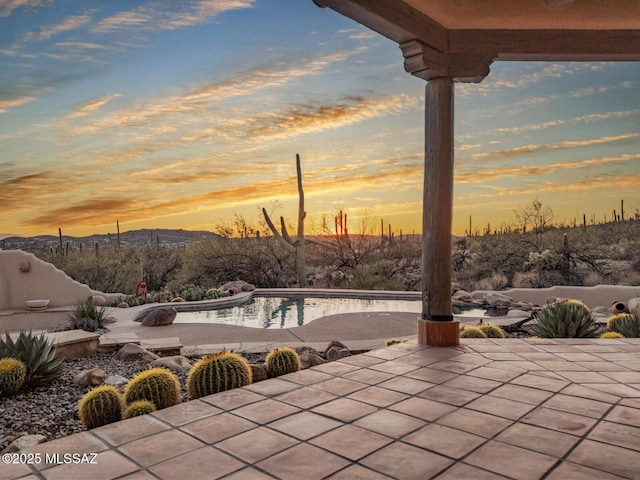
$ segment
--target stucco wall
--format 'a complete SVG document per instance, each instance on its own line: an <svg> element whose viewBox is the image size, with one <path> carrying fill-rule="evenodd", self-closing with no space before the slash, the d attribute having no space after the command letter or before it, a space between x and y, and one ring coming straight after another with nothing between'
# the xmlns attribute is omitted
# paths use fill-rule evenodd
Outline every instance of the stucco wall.
<svg viewBox="0 0 640 480"><path fill-rule="evenodd" d="M123 294L106 294L91 289L86 285L75 281L69 277L61 270L29 253L19 250L0 251L0 310L15 309L25 310L27 300L44 299L50 300L49 306L52 307L72 305L90 296L100 295L109 301L119 297ZM29 268L28 272L21 271L21 266L28 262Z"/></svg>

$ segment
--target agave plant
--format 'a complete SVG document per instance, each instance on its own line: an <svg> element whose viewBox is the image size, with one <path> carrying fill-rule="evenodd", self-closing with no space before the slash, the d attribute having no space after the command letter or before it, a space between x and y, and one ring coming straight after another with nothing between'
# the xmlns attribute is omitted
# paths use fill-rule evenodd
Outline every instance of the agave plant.
<svg viewBox="0 0 640 480"><path fill-rule="evenodd" d="M581 302L573 300L567 300L554 303L545 307L538 312L531 326L532 333L537 336L543 338L579 338L592 337L596 334L597 326L589 308Z"/></svg>
<svg viewBox="0 0 640 480"><path fill-rule="evenodd" d="M62 375L63 371L63 359L56 356L56 347L46 338L44 332L37 336L30 332L21 331L16 341L7 333L5 333L5 339L0 338L0 358L7 357L13 357L23 362L26 367L26 374L25 385L31 386L50 381Z"/></svg>

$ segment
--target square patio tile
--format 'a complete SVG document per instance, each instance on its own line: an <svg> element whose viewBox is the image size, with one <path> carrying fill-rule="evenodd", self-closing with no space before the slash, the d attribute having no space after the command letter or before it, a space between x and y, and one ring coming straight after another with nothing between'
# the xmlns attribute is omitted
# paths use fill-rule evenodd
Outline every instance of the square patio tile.
<svg viewBox="0 0 640 480"><path fill-rule="evenodd" d="M259 463L257 466L280 480L319 480L343 468L349 464L349 460L339 457L317 447L306 444L300 444L268 458Z"/></svg>
<svg viewBox="0 0 640 480"><path fill-rule="evenodd" d="M379 371L396 375L401 375L417 369L417 366L399 362L391 360L386 362L381 363L370 366L369 369Z"/></svg>
<svg viewBox="0 0 640 480"><path fill-rule="evenodd" d="M589 440L585 440L573 450L566 460L575 463L629 479L634 479L638 478L638 452L615 446Z"/></svg>
<svg viewBox="0 0 640 480"><path fill-rule="evenodd" d="M288 415L291 415L301 410L300 409L291 405L271 399L268 399L239 408L233 411L233 413L256 423L265 424Z"/></svg>
<svg viewBox="0 0 640 480"><path fill-rule="evenodd" d="M281 377L280 378L288 381L297 383L303 385L310 385L318 383L333 378L333 376L327 373L316 371L312 369L305 369L300 371L288 374Z"/></svg>
<svg viewBox="0 0 640 480"><path fill-rule="evenodd" d="M437 480L504 480L506 477L469 465L458 463L447 470L442 474L436 477Z"/></svg>
<svg viewBox="0 0 640 480"><path fill-rule="evenodd" d="M365 368L376 364L385 362L385 359L377 357L366 355L354 355L341 359L337 361L344 364L353 365Z"/></svg>
<svg viewBox="0 0 640 480"><path fill-rule="evenodd" d="M542 407L538 407L524 417L521 421L525 423L534 425L575 435L584 435L598 421L592 418Z"/></svg>
<svg viewBox="0 0 640 480"><path fill-rule="evenodd" d="M346 395L356 391L367 387L368 385L361 382L358 382L340 377L329 380L313 385L314 388L337 395Z"/></svg>
<svg viewBox="0 0 640 480"><path fill-rule="evenodd" d="M438 424L456 428L463 431L484 437L490 438L508 427L513 423L509 420L484 413L471 410L464 408L459 408L458 410L438 420Z"/></svg>
<svg viewBox="0 0 640 480"><path fill-rule="evenodd" d="M148 467L193 450L203 447L203 443L177 430L172 430L163 432L131 442L120 447L120 452L144 467Z"/></svg>
<svg viewBox="0 0 640 480"><path fill-rule="evenodd" d="M336 395L309 387L303 387L280 395L274 398L274 400L284 402L302 409L307 409L328 401L335 399Z"/></svg>
<svg viewBox="0 0 640 480"><path fill-rule="evenodd" d="M33 465L36 470L42 470L52 466L54 463L45 463L45 458L47 454L60 453L58 454L71 453L94 453L103 452L108 449L107 444L91 433L87 432L82 432L77 434L71 435L52 441L42 443L23 451L26 452L40 453L43 458L42 463ZM92 429L93 433L99 429Z"/></svg>
<svg viewBox="0 0 640 480"><path fill-rule="evenodd" d="M209 416L217 414L222 412L222 410L207 403L199 400L191 400L171 407L165 408L152 413L151 416L159 419L173 426L179 426Z"/></svg>
<svg viewBox="0 0 640 480"><path fill-rule="evenodd" d="M355 425L371 431L397 439L424 426L426 422L413 417L396 412L382 410L366 416L353 423Z"/></svg>
<svg viewBox="0 0 640 480"><path fill-rule="evenodd" d="M275 378L251 384L242 388L268 397L273 397L300 387L297 383L287 381L280 378Z"/></svg>
<svg viewBox="0 0 640 480"><path fill-rule="evenodd" d="M536 407L534 405L507 399L485 395L473 401L466 405L466 408L513 420L517 420Z"/></svg>
<svg viewBox="0 0 640 480"><path fill-rule="evenodd" d="M488 352L483 355L491 360L502 361L521 361L524 359L519 354L508 352L500 353L502 352Z"/></svg>
<svg viewBox="0 0 640 480"><path fill-rule="evenodd" d="M599 391L585 386L575 384L571 384L561 391L562 394L595 400L611 404L615 404L620 400L619 396L609 394L609 393Z"/></svg>
<svg viewBox="0 0 640 480"><path fill-rule="evenodd" d="M371 386L350 394L347 398L363 402L378 407L385 407L405 399L409 396L403 393L376 386Z"/></svg>
<svg viewBox="0 0 640 480"><path fill-rule="evenodd" d="M522 373L514 370L505 370L498 367L500 366L493 367L493 363L491 366L486 366L480 367L468 373L468 375L496 381L501 382L508 382L521 374Z"/></svg>
<svg viewBox="0 0 640 480"><path fill-rule="evenodd" d="M529 387L553 392L557 392L569 385L569 381L556 380L556 379L530 374L525 374L518 377L511 381L510 384Z"/></svg>
<svg viewBox="0 0 640 480"><path fill-rule="evenodd" d="M581 372L579 371L558 371L557 373L563 377L574 383L584 384L599 383L615 383L615 380L606 376L596 372L586 371Z"/></svg>
<svg viewBox="0 0 640 480"><path fill-rule="evenodd" d="M335 454L351 459L349 460L355 461L388 444L392 441L390 438L378 434L352 425L345 425L337 429L331 431L313 439L310 443L330 451Z"/></svg>
<svg viewBox="0 0 640 480"><path fill-rule="evenodd" d="M465 462L518 480L535 480L543 477L546 472L550 470L557 461L556 458L539 453L517 447L500 443L495 441L490 441L481 447L464 460Z"/></svg>
<svg viewBox="0 0 640 480"><path fill-rule="evenodd" d="M377 384L389 379L394 378L394 374L387 373L365 368L344 375L343 378L352 380L372 385Z"/></svg>
<svg viewBox="0 0 640 480"><path fill-rule="evenodd" d="M242 388L237 388L201 398L199 400L215 406L225 410L230 410L252 403L263 400L267 397Z"/></svg>
<svg viewBox="0 0 640 480"><path fill-rule="evenodd" d="M546 480L567 480L571 479L590 480L620 480L623 478L616 475L609 474L602 471L568 462L563 462L546 477Z"/></svg>
<svg viewBox="0 0 640 480"><path fill-rule="evenodd" d="M219 478L243 467L243 463L222 452L211 447L207 446L166 461L158 464L150 468L153 473L163 480L185 479L194 480L206 480ZM214 464L216 468L212 468Z"/></svg>
<svg viewBox="0 0 640 480"><path fill-rule="evenodd" d="M378 384L379 387L411 395L414 395L434 386L434 384L420 380L404 377L406 376L399 376Z"/></svg>
<svg viewBox="0 0 640 480"><path fill-rule="evenodd" d="M423 367L431 364L436 363L441 360L418 354L411 354L400 358L396 361L419 367Z"/></svg>
<svg viewBox="0 0 640 480"><path fill-rule="evenodd" d="M582 362L599 361L600 359L599 357L592 355L588 353L576 352L567 352L569 353L561 352L556 353L557 356L566 360L570 362Z"/></svg>
<svg viewBox="0 0 640 480"><path fill-rule="evenodd" d="M441 385L437 385L421 393L418 396L425 398L457 406L461 406L466 404L481 396L481 394L461 389Z"/></svg>
<svg viewBox="0 0 640 480"><path fill-rule="evenodd" d="M610 378L620 383L631 384L636 384L640 383L640 372L626 371L628 372L612 371L602 373L603 376Z"/></svg>
<svg viewBox="0 0 640 480"><path fill-rule="evenodd" d="M413 397L393 405L388 409L391 410L396 411L428 421L434 421L443 416L456 410L458 407L419 397Z"/></svg>
<svg viewBox="0 0 640 480"><path fill-rule="evenodd" d="M103 480L110 480L139 470L139 466L135 464L117 452L111 450L109 451L101 452L96 459L101 468L95 469L96 465L86 464L79 464L69 463L53 467L45 470L41 473L46 480L59 480L80 479Z"/></svg>
<svg viewBox="0 0 640 480"><path fill-rule="evenodd" d="M38 480L39 477L32 473L32 471L30 467L23 463L12 463L6 464L3 462L2 468L2 472L0 472L0 479L5 480L9 480L16 479L20 478L26 480Z"/></svg>
<svg viewBox="0 0 640 480"><path fill-rule="evenodd" d="M93 433L115 446L163 431L170 430L171 427L150 415L143 415L119 422L112 423L92 430Z"/></svg>
<svg viewBox="0 0 640 480"><path fill-rule="evenodd" d="M589 372L589 370L579 364L565 361L536 361L537 364L543 367L547 370L561 373L562 372L569 372L573 371L578 372Z"/></svg>
<svg viewBox="0 0 640 480"><path fill-rule="evenodd" d="M490 396L516 400L524 403L528 403L534 405L538 405L542 403L553 395L553 393L547 391L534 388L510 384L506 384L500 387L499 387L491 392Z"/></svg>
<svg viewBox="0 0 640 480"><path fill-rule="evenodd" d="M459 459L486 442L485 438L476 435L433 423L425 426L419 430L404 437L403 441L419 447L424 448L448 457Z"/></svg>
<svg viewBox="0 0 640 480"><path fill-rule="evenodd" d="M328 477L329 480L387 480L392 478L375 471L374 471L357 464L354 464Z"/></svg>
<svg viewBox="0 0 640 480"><path fill-rule="evenodd" d="M322 405L313 408L311 411L337 419L344 422L350 422L354 420L377 410L376 407L368 404L347 398L338 398Z"/></svg>
<svg viewBox="0 0 640 480"><path fill-rule="evenodd" d="M601 442L615 445L640 452L640 427L629 426L605 421L600 423L591 431L587 437L588 439ZM640 477L640 467L639 472Z"/></svg>
<svg viewBox="0 0 640 480"><path fill-rule="evenodd" d="M498 387L502 386L502 382L498 382L482 378L463 375L461 375L444 383L446 386L463 389L479 393L486 393Z"/></svg>
<svg viewBox="0 0 640 480"><path fill-rule="evenodd" d="M369 351L362 354L364 356L370 356L387 360L391 360L407 355L407 352L399 350L388 348L378 349Z"/></svg>
<svg viewBox="0 0 640 480"><path fill-rule="evenodd" d="M424 367L413 371L405 375L407 377L428 382L434 384L441 384L458 376L458 373L448 372L443 370L439 370L428 367Z"/></svg>
<svg viewBox="0 0 640 480"><path fill-rule="evenodd" d="M605 417L605 420L633 426L640 427L640 409L623 406L618 405L614 407L610 413Z"/></svg>
<svg viewBox="0 0 640 480"><path fill-rule="evenodd" d="M251 467L249 467L238 471L228 476L224 477L227 480L273 480L273 477L267 475Z"/></svg>
<svg viewBox="0 0 640 480"><path fill-rule="evenodd" d="M609 403L601 402L594 400L566 395L561 393L555 395L546 401L542 406L580 415L596 418L600 418L609 410L611 406Z"/></svg>
<svg viewBox="0 0 640 480"><path fill-rule="evenodd" d="M269 425L272 428L302 440L307 440L328 431L339 427L342 423L311 412L304 411L281 419Z"/></svg>
<svg viewBox="0 0 640 480"><path fill-rule="evenodd" d="M580 437L575 436L564 433L535 426L520 423L516 423L499 434L495 439L501 442L506 443L549 455L558 458L562 458L574 445L580 441Z"/></svg>
<svg viewBox="0 0 640 480"><path fill-rule="evenodd" d="M614 383L588 383L582 385L588 388L593 389L598 391L615 395L625 398L640 398L640 384L638 389L630 385L625 385Z"/></svg>
<svg viewBox="0 0 640 480"><path fill-rule="evenodd" d="M458 357L454 360L444 360L430 365L430 368L461 374L466 373L479 367L473 363L468 363L457 361Z"/></svg>
<svg viewBox="0 0 640 480"><path fill-rule="evenodd" d="M409 445L396 442L362 459L360 463L377 471L395 478L404 479L426 479L431 478L452 464L453 461L437 454L428 452L422 449Z"/></svg>
<svg viewBox="0 0 640 480"><path fill-rule="evenodd" d="M245 419L229 413L223 413L218 415L195 421L181 427L182 430L197 438L206 444L213 444L226 438L251 429L258 426L254 423Z"/></svg>
<svg viewBox="0 0 640 480"><path fill-rule="evenodd" d="M345 363L339 361L335 362L328 362L324 364L318 365L313 367L313 370L316 371L326 373L333 375L342 375L356 370L362 367L359 366Z"/></svg>
<svg viewBox="0 0 640 480"><path fill-rule="evenodd" d="M299 442L292 438L265 427L260 427L237 435L217 443L215 447L228 453L249 463L255 463L299 443Z"/></svg>

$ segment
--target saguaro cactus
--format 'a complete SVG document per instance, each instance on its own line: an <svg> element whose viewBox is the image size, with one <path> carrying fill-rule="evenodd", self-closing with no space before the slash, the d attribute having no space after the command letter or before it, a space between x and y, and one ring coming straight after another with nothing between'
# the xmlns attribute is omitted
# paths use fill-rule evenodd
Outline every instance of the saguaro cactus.
<svg viewBox="0 0 640 480"><path fill-rule="evenodd" d="M296 255L296 273L299 286L302 287L306 286L306 269L305 250L304 223L306 215L304 208L304 193L302 185L302 181L300 161L300 156L296 153L296 161L297 181L299 201L298 208L298 217L297 236L295 239L290 237L286 229L284 218L280 216L281 229L282 233L278 232L275 226L264 208L262 210L265 219L269 227L273 234L277 239L287 250Z"/></svg>

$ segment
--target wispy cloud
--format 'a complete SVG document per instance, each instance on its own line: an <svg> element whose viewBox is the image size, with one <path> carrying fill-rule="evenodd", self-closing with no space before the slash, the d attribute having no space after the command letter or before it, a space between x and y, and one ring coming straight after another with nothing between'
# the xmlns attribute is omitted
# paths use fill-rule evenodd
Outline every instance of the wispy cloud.
<svg viewBox="0 0 640 480"><path fill-rule="evenodd" d="M60 33L77 29L81 26L85 25L91 21L91 17L88 13L87 14L79 15L67 17L64 22L53 25L45 26L35 31L30 32L24 37L24 41L29 42L34 42L47 40L55 35Z"/></svg>
<svg viewBox="0 0 640 480"><path fill-rule="evenodd" d="M7 112L8 109L20 106L33 101L36 97L26 96L16 98L7 100L0 100L0 114Z"/></svg>
<svg viewBox="0 0 640 480"><path fill-rule="evenodd" d="M602 113L590 114L572 118L572 123L580 123L584 122L587 123L601 121L608 121L606 120L625 118L640 115L640 109L632 109L634 110L616 111Z"/></svg>
<svg viewBox="0 0 640 480"><path fill-rule="evenodd" d="M81 117L84 117L96 111L108 103L115 98L120 97L120 94L111 94L102 97L96 100L86 103L71 114L66 117L70 119Z"/></svg>
<svg viewBox="0 0 640 480"><path fill-rule="evenodd" d="M191 1L171 3L172 9L167 7L167 3L158 1L150 2L133 10L119 12L103 20L93 27L93 32L111 32L130 29L150 31L165 30L172 30L205 22L214 17L226 11L251 8L255 0L201 0L195 2Z"/></svg>
<svg viewBox="0 0 640 480"><path fill-rule="evenodd" d="M12 11L19 8L24 7L36 7L51 4L54 0L0 0L0 17L6 17L11 15Z"/></svg>

